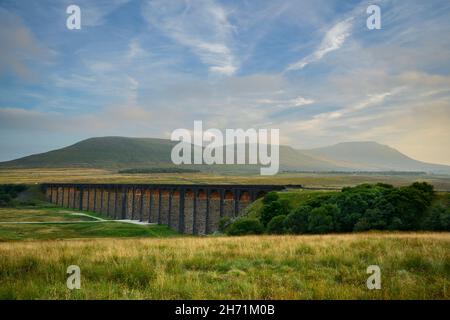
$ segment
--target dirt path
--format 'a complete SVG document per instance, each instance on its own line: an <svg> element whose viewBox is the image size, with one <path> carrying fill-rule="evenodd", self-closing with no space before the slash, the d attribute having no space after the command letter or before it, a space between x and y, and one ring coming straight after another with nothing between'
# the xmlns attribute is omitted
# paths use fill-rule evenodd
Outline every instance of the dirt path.
<svg viewBox="0 0 450 320"><path fill-rule="evenodd" d="M70 212L60 212L63 213L69 213L73 215L79 216L83 216L88 217L94 219L94 221L47 221L49 222L41 221L35 221L31 222L23 221L13 221L1 222L0 220L0 224L67 224L88 223L111 222L120 222L141 225L153 225L156 223L141 222L143 221L134 220L130 220L126 219L122 220L108 220L98 217L83 213L75 212L76 213Z"/></svg>

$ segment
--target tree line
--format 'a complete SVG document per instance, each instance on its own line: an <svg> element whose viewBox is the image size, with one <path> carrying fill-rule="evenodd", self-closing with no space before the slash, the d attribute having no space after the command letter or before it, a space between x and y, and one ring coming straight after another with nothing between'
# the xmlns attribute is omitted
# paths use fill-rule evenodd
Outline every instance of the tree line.
<svg viewBox="0 0 450 320"><path fill-rule="evenodd" d="M388 184L364 184L354 187L347 187L336 193L320 195L307 200L295 207L291 207L288 200L280 198L277 192L270 192L263 199L263 205L257 218L242 217L234 221L228 220L221 221L221 231L231 235L256 234L266 233L271 234L316 234L358 232L372 230L411 231L427 230L438 231L450 231L450 209L448 205L449 201L443 203L436 201L437 196L432 185L425 182L416 182L408 186L396 188Z"/></svg>

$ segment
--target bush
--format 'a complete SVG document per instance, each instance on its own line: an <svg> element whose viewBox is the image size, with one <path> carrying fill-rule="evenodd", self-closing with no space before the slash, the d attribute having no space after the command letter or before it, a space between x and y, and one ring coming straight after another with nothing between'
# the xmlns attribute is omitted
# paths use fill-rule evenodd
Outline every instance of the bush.
<svg viewBox="0 0 450 320"><path fill-rule="evenodd" d="M430 195L416 188L409 186L396 189L387 195L388 202L392 204L394 208L392 219L392 221L389 225L389 229L394 230L418 230L427 210L431 203Z"/></svg>
<svg viewBox="0 0 450 320"><path fill-rule="evenodd" d="M384 221L382 212L377 208L373 208L375 209L367 209L364 215L361 219L360 218L354 227L354 231L358 231L377 230L382 230L386 229L386 222Z"/></svg>
<svg viewBox="0 0 450 320"><path fill-rule="evenodd" d="M229 217L224 217L219 220L219 225L218 230L223 233L225 233L228 227L232 224L233 220Z"/></svg>
<svg viewBox="0 0 450 320"><path fill-rule="evenodd" d="M308 220L310 213L312 209L310 206L300 206L295 210L287 216L284 222L284 226L287 233L300 234L307 233L308 229Z"/></svg>
<svg viewBox="0 0 450 320"><path fill-rule="evenodd" d="M278 194L276 192L272 191L272 192L267 193L263 199L262 201L264 205L269 204L278 200L279 198Z"/></svg>
<svg viewBox="0 0 450 320"><path fill-rule="evenodd" d="M264 228L260 221L258 219L248 218L243 218L236 221L230 225L227 229L227 234L236 236L237 235L242 235L261 234L264 232Z"/></svg>
<svg viewBox="0 0 450 320"><path fill-rule="evenodd" d="M0 207L12 206L14 202L14 200L18 195L22 191L26 190L26 186L24 185L0 185Z"/></svg>
<svg viewBox="0 0 450 320"><path fill-rule="evenodd" d="M325 197L317 197L305 203L314 208L318 208L325 204L337 205L340 211L334 218L333 232L346 232L368 230L374 229L381 230L419 230L422 226L427 213L435 197L432 185L422 182L416 182L407 187L395 188L391 185L379 183L375 185L365 184L354 187L345 187L341 192L331 196Z"/></svg>
<svg viewBox="0 0 450 320"><path fill-rule="evenodd" d="M423 193L428 195L430 201L431 201L435 193L434 192L434 186L429 184L425 182L415 182L410 186L422 192Z"/></svg>
<svg viewBox="0 0 450 320"><path fill-rule="evenodd" d="M436 196L432 185L424 182L417 182L405 187L396 188L391 185L382 183L374 184L364 184L353 187L345 187L342 191L331 194L316 195L303 202L291 213L288 200L280 199L277 193L268 193L263 201L264 205L261 210L260 221L268 232L279 233L283 232L296 234L338 232L353 232L371 230L450 230L450 211L448 201L439 206L435 205ZM280 226L281 218L276 218L269 228L269 224L276 216L285 216L283 228Z"/></svg>
<svg viewBox="0 0 450 320"><path fill-rule="evenodd" d="M264 205L262 209L260 220L262 224L266 227L267 225L273 217L281 215L286 215L288 214L290 210L289 203L287 200L277 200Z"/></svg>
<svg viewBox="0 0 450 320"><path fill-rule="evenodd" d="M285 224L286 215L280 215L273 217L270 221L267 226L267 232L270 234L281 234L285 233Z"/></svg>
<svg viewBox="0 0 450 320"><path fill-rule="evenodd" d="M424 229L434 231L450 231L450 209L443 206L443 205L433 206L429 215L424 222Z"/></svg>
<svg viewBox="0 0 450 320"><path fill-rule="evenodd" d="M336 205L326 204L318 208L313 209L310 214L308 221L308 231L317 234L321 234L335 231L334 227L334 223L333 223L335 216L339 214L339 209Z"/></svg>
<svg viewBox="0 0 450 320"><path fill-rule="evenodd" d="M12 197L8 194L0 193L0 207L5 207L11 204L12 200Z"/></svg>

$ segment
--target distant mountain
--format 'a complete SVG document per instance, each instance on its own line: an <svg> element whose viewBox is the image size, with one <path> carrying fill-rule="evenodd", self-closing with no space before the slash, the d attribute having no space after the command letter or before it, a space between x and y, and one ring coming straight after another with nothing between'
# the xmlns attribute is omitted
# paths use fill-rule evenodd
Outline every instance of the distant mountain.
<svg viewBox="0 0 450 320"><path fill-rule="evenodd" d="M374 142L347 142L325 147L307 150L303 151L311 155L322 157L333 160L348 168L355 170L370 171L418 171L442 173L450 173L450 166L433 164L423 162L415 160L403 154L394 148Z"/></svg>
<svg viewBox="0 0 450 320"><path fill-rule="evenodd" d="M99 137L84 140L67 147L10 161L0 163L0 167L28 168L33 167L60 167L123 168L144 168L173 166L170 155L173 146L179 143L164 139L116 137ZM414 160L394 149L374 142L347 142L327 147L305 150L300 150L287 146L280 146L280 170L307 171L420 171L450 174L450 166L430 164ZM202 165L198 166L187 166L202 170L243 173L247 171L254 172L258 169L254 166L225 166L221 165L213 166Z"/></svg>

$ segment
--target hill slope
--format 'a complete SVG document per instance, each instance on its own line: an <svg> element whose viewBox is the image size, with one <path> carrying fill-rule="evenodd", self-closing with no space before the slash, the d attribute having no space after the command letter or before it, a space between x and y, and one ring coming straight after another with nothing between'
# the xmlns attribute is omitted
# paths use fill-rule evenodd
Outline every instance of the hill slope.
<svg viewBox="0 0 450 320"><path fill-rule="evenodd" d="M112 137L99 137L84 140L70 146L63 148L39 154L32 155L14 160L1 163L2 166L25 167L112 167L126 165L130 166L139 165L164 164L170 162L170 154L172 147L177 143L164 139L142 138Z"/></svg>
<svg viewBox="0 0 450 320"><path fill-rule="evenodd" d="M374 142L346 142L326 147L307 150L305 152L314 156L323 157L337 161L346 166L355 170L380 171L406 171L445 172L450 172L450 166L431 164L415 160L403 154L394 148Z"/></svg>
<svg viewBox="0 0 450 320"><path fill-rule="evenodd" d="M87 139L67 147L10 161L0 163L0 167L28 168L33 167L81 167L104 168L127 168L173 166L170 156L173 146L179 143L164 139L115 137L101 137ZM280 170L319 171L420 171L450 174L450 166L429 164L412 159L392 148L373 142L351 142L342 143L327 147L307 150L298 150L288 146L280 146ZM230 170L234 172L256 171L255 166L208 166L204 165L199 168L209 171L216 171Z"/></svg>

